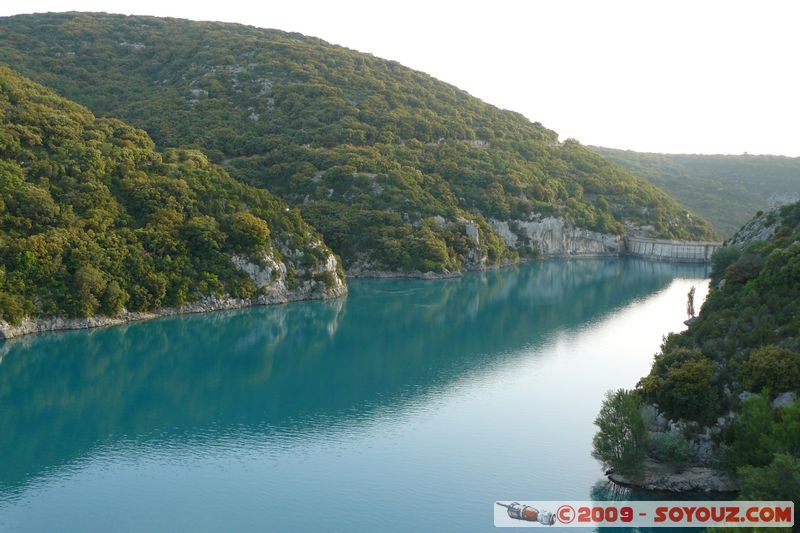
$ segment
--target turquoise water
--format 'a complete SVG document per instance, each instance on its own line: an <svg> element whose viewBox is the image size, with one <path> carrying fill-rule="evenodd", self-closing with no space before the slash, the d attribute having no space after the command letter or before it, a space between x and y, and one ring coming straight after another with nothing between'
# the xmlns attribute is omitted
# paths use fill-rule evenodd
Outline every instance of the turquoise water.
<svg viewBox="0 0 800 533"><path fill-rule="evenodd" d="M38 335L0 343L0 531L490 531L495 500L582 500L610 495L601 467L590 455L593 421L606 389L633 386L647 370L664 334L683 329L686 294L693 284L706 293L705 267L656 263L629 259L542 262L453 280L353 280L347 299L170 318L103 329Z"/></svg>

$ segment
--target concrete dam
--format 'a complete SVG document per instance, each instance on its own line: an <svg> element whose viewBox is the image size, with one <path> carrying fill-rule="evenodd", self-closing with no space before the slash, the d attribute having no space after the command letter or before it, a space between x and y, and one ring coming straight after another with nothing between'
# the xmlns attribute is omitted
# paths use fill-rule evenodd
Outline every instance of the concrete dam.
<svg viewBox="0 0 800 533"><path fill-rule="evenodd" d="M709 262L714 251L722 247L723 242L684 241L660 239L651 239L639 237L626 236L624 240L625 252L632 256L666 261L696 263L704 263Z"/></svg>

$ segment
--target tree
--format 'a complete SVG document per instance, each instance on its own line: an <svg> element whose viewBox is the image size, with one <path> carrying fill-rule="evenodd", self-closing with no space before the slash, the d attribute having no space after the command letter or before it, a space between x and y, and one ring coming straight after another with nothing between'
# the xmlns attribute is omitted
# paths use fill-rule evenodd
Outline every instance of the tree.
<svg viewBox="0 0 800 533"><path fill-rule="evenodd" d="M598 415L594 422L600 428L593 440L594 449L592 455L603 463L626 475L636 475L640 473L643 462L648 445L648 433L642 414L642 403L635 391L621 389L608 392Z"/></svg>
<svg viewBox="0 0 800 533"><path fill-rule="evenodd" d="M108 284L103 295L100 309L103 314L109 316L117 316L122 310L128 299L128 295L120 286L116 280L111 280Z"/></svg>
<svg viewBox="0 0 800 533"><path fill-rule="evenodd" d="M78 299L78 312L83 316L90 316L94 314L99 306L99 298L103 293L106 288L107 282L102 272L90 265L84 265L77 269L74 275L73 281Z"/></svg>

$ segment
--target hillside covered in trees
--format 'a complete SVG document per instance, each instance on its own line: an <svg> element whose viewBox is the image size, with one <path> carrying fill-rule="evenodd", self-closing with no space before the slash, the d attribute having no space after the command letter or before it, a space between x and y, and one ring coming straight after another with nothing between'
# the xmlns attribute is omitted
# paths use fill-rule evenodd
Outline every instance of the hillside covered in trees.
<svg viewBox="0 0 800 533"><path fill-rule="evenodd" d="M800 500L800 391L800 202L757 216L737 234L730 245L717 251L713 259L712 288L697 319L685 333L668 335L649 373L632 392L620 391L610 396L598 421L603 429L595 443L600 444L600 457L615 467L634 472L646 454L679 468L696 461L732 472L740 481L744 499ZM647 434L659 424L642 416L641 405L653 405L664 419L677 422L665 433ZM623 445L615 448L626 452L607 454L609 442ZM616 426L606 423L611 420L621 421ZM630 430L619 440L623 428Z"/></svg>
<svg viewBox="0 0 800 533"><path fill-rule="evenodd" d="M563 218L577 227L613 234L623 234L625 223L648 228L652 237L707 239L715 235L707 221L686 211L658 188L573 141L559 142L556 133L518 114L493 107L452 86L398 64L301 35L232 24L98 14L74 13L18 16L0 19L0 61L92 109L98 115L119 117L147 131L159 147L200 148L240 181L272 191L300 210L348 266L391 271L455 271L516 260L519 255L538 253L536 241L512 247L492 229L492 221L526 222L549 216Z"/></svg>
<svg viewBox="0 0 800 533"><path fill-rule="evenodd" d="M730 236L759 211L766 211L772 203L781 202L785 197L795 202L800 196L800 158L765 155L691 155L644 153L591 146L591 149L653 183L668 193L689 209L710 221L717 230L726 237Z"/></svg>
<svg viewBox="0 0 800 533"><path fill-rule="evenodd" d="M239 183L195 149L158 152L147 134L116 119L95 117L91 112L0 65L0 319L14 325L27 316L116 316L124 310L145 311L167 306L180 306L207 296L259 297L264 289L232 261L233 257L271 269L275 282L285 282L292 289L305 282L319 284L309 288L309 296L325 296L328 286L341 285L332 276L343 278L342 272L322 272L334 256L300 214L266 191Z"/></svg>

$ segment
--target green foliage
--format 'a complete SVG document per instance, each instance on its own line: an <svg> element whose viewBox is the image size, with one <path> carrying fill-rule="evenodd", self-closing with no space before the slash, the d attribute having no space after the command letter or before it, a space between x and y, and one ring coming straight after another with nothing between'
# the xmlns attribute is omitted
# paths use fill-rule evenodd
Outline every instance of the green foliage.
<svg viewBox="0 0 800 533"><path fill-rule="evenodd" d="M105 291L102 298L102 304L100 308L100 313L109 316L116 316L121 313L130 296L120 287L118 280L111 280L106 287ZM181 305L187 302L184 300L176 305Z"/></svg>
<svg viewBox="0 0 800 533"><path fill-rule="evenodd" d="M697 321L684 333L668 337L648 376L641 381L641 387L648 401L656 402L667 411L672 418L684 418L707 422L735 406L730 398L745 390L758 390L766 385L773 393L800 389L797 353L800 349L800 204L792 204L763 217L771 218L776 226L773 237L765 241L742 242L739 247L716 253L711 279L725 282L712 289L702 308ZM729 391L727 398L722 395L723 390Z"/></svg>
<svg viewBox="0 0 800 533"><path fill-rule="evenodd" d="M741 250L734 246L726 246L717 249L712 255L711 259L712 273L712 277L711 282L715 287L723 278L727 268L738 260L741 254Z"/></svg>
<svg viewBox="0 0 800 533"><path fill-rule="evenodd" d="M231 218L231 236L236 243L244 248L261 248L266 246L269 242L270 232L267 223L261 219L247 212L237 212Z"/></svg>
<svg viewBox="0 0 800 533"><path fill-rule="evenodd" d="M289 290L293 290L297 288L298 284L298 275L297 271L294 267L290 267L287 271L286 280L287 287Z"/></svg>
<svg viewBox="0 0 800 533"><path fill-rule="evenodd" d="M200 254L207 250L214 251L219 251L222 247L227 236L219 228L219 224L214 217L206 215L199 215L189 218L183 232L191 251Z"/></svg>
<svg viewBox="0 0 800 533"><path fill-rule="evenodd" d="M742 500L791 501L796 502L800 501L800 461L798 457L787 454L776 454L770 464L762 467L744 466L738 470L742 486L742 490L740 496Z"/></svg>
<svg viewBox="0 0 800 533"><path fill-rule="evenodd" d="M769 205L770 196L777 194L796 195L799 191L797 178L800 173L800 158L762 155L683 155L644 153L597 147L591 149L619 164L663 189L689 209L709 220L722 235L729 236L734 233L755 214Z"/></svg>
<svg viewBox="0 0 800 533"><path fill-rule="evenodd" d="M146 134L114 119L98 119L85 109L0 66L0 293L0 318L16 325L26 315L63 316L118 315L125 308L142 312L166 305L181 305L211 294L253 295L256 290L245 274L236 270L229 257L234 253L255 253L275 241L281 244L271 249L296 249L319 263L331 253L301 217L265 191L240 184L196 150L170 150L160 154Z"/></svg>
<svg viewBox="0 0 800 533"><path fill-rule="evenodd" d="M78 312L83 316L91 316L96 312L100 305L99 299L103 294L106 288L107 284L103 273L96 268L90 265L83 265L77 269L74 275L73 280L75 296L78 298Z"/></svg>
<svg viewBox="0 0 800 533"><path fill-rule="evenodd" d="M660 461L679 467L685 467L689 462L692 456L690 447L687 438L681 433L676 431L667 433L659 433L650 440L651 447L649 455Z"/></svg>
<svg viewBox="0 0 800 533"><path fill-rule="evenodd" d="M775 453L787 453L800 457L800 401L782 409L770 409L767 396L760 395L747 400L724 436L724 441L728 446L727 464L735 467L743 465L762 466L767 465Z"/></svg>
<svg viewBox="0 0 800 533"><path fill-rule="evenodd" d="M30 302L19 297L15 297L6 293L0 292L0 318L13 325L19 325L22 320L29 312L26 308L26 304L30 307Z"/></svg>
<svg viewBox="0 0 800 533"><path fill-rule="evenodd" d="M729 265L725 271L725 278L728 283L735 284L743 284L756 277L764 266L764 259L759 253L743 253L736 261Z"/></svg>
<svg viewBox="0 0 800 533"><path fill-rule="evenodd" d="M774 345L768 345L753 350L743 366L741 380L743 386L750 391L759 391L765 387L774 393L800 389L800 353Z"/></svg>
<svg viewBox="0 0 800 533"><path fill-rule="evenodd" d="M636 475L640 473L642 465L648 445L648 432L642 416L642 404L636 392L621 389L616 391L609 391L595 422L599 429L593 440L593 456L605 464L626 475Z"/></svg>
<svg viewBox="0 0 800 533"><path fill-rule="evenodd" d="M727 433L725 441L730 443L725 455L725 462L734 468L741 465L764 466L770 462L773 456L779 449L780 443L777 438L775 424L768 400L765 396L755 396L746 401L741 411L734 419Z"/></svg>
<svg viewBox="0 0 800 533"><path fill-rule="evenodd" d="M772 393L800 390L800 228L800 203L795 203L757 218L733 239L737 246L718 251L713 257L712 288L696 322L684 333L668 335L655 359L650 373L639 382L638 390L648 402L656 404L669 418L690 420L709 425L720 415L734 412L732 424L722 434L719 458L731 471L739 471L746 495L797 495L797 464L800 457L800 400L782 409L771 408L769 401ZM739 394L745 390L762 392L740 405ZM768 225L773 233L768 240L757 240L747 235L761 235ZM785 482L790 491L769 490L770 483Z"/></svg>
<svg viewBox="0 0 800 533"><path fill-rule="evenodd" d="M562 216L581 227L614 234L622 233L625 221L654 227L653 236L693 239L713 237L714 232L704 220L685 211L660 190L573 141L559 142L556 133L513 112L500 110L431 77L394 63L296 34L237 25L115 15L70 13L10 17L0 20L0 59L103 115L118 116L147 131L159 146L200 147L238 179L276 193L301 211L349 267L394 270L452 270L517 260L517 251L510 250L489 224L489 219L528 220L530 216ZM136 201L153 201L158 196L167 204L183 192L157 196L154 190L140 190ZM466 238L463 219L473 221L481 228L478 242ZM42 201L43 221L60 216L55 205ZM536 252L527 244L523 254Z"/></svg>
<svg viewBox="0 0 800 533"><path fill-rule="evenodd" d="M657 356L650 374L639 383L647 399L656 404L672 419L682 418L704 422L710 421L716 412L717 401L719 396L716 381L716 371L711 361L696 350L688 350L684 348L663 351L661 355Z"/></svg>

